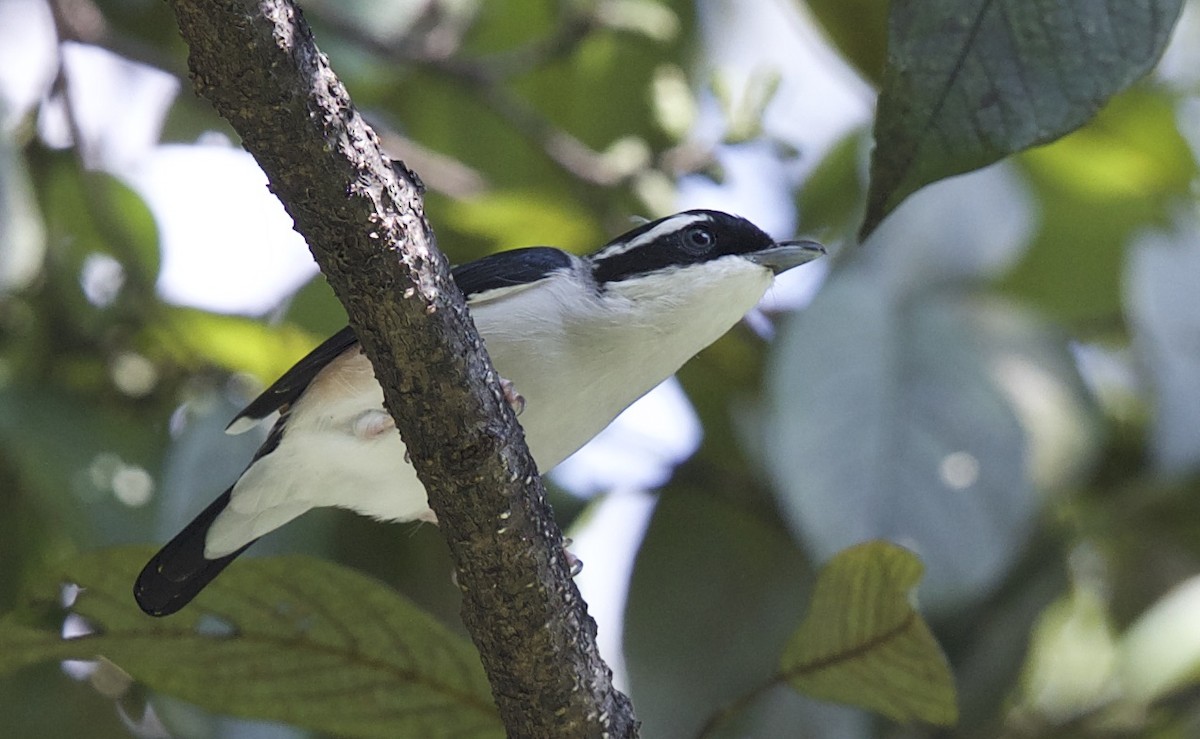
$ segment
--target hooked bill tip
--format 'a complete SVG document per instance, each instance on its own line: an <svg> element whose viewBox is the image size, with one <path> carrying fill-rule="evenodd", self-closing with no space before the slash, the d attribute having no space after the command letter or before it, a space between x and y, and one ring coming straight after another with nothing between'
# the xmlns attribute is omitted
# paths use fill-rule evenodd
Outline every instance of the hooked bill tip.
<svg viewBox="0 0 1200 739"><path fill-rule="evenodd" d="M774 246L746 256L752 261L770 269L776 274L806 263L825 255L827 252L824 246L818 242L805 239L776 242Z"/></svg>

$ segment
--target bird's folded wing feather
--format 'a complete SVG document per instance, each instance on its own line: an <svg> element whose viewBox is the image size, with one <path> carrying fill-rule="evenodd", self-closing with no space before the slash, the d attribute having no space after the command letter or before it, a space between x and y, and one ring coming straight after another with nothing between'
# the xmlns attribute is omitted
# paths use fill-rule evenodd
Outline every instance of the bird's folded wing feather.
<svg viewBox="0 0 1200 739"><path fill-rule="evenodd" d="M470 303L472 299L493 291L502 290L506 292L526 286L557 271L571 269L574 263L574 256L553 247L530 247L491 255L453 269L451 275ZM283 411L297 400L323 368L343 353L357 346L357 337L348 325L326 340L298 362L234 417L226 429L226 433L239 434L253 427L277 411Z"/></svg>
<svg viewBox="0 0 1200 739"><path fill-rule="evenodd" d="M298 362L239 413L226 428L226 433L239 434L253 427L277 411L281 411L296 401L320 371L330 362L358 343L357 337L348 325L326 340Z"/></svg>

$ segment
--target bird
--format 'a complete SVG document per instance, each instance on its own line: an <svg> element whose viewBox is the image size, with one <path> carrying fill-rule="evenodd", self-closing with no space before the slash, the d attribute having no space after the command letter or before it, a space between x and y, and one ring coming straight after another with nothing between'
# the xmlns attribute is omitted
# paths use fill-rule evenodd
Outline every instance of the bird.
<svg viewBox="0 0 1200 739"><path fill-rule="evenodd" d="M692 357L722 336L758 304L776 275L825 254L821 244L807 240L776 241L747 219L715 210L688 210L639 225L584 257L553 247L535 246L496 253L451 269L452 277L465 296L473 320L525 432L527 444L540 473L548 472L606 427L621 411L673 374ZM351 327L346 327L316 347L236 415L225 431L234 435L274 420L265 440L239 478L151 558L136 580L133 593L140 608L151 616L167 616L184 607L237 556L261 537L315 507L343 507L382 521L437 521L391 417L384 408L381 389Z"/></svg>

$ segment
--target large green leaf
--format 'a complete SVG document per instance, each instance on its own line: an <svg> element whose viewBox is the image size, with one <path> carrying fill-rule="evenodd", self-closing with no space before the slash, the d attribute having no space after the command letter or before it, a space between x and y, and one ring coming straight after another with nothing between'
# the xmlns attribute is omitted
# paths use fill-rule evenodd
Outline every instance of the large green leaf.
<svg viewBox="0 0 1200 739"><path fill-rule="evenodd" d="M1182 0L1128 0L1118 3L1098 3L1087 0L1047 0L1035 3L1012 0L893 0L889 21L888 58L875 127L876 150L873 157L867 213L860 233L867 236L907 195L935 180L981 167L1006 155L1054 139L1082 125L1114 94L1145 74L1159 58L1180 11Z"/></svg>
<svg viewBox="0 0 1200 739"><path fill-rule="evenodd" d="M956 294L910 294L896 289L891 272L876 262L856 264L835 274L807 310L782 327L768 370L768 421L765 456L785 516L808 549L822 559L865 539L885 538L913 545L930 571L922 590L923 601L935 608L954 608L979 599L996 584L1017 555L1030 529L1037 505L1027 470L1025 434L1014 409L993 378L997 359L986 354L989 324L979 316L983 308Z"/></svg>
<svg viewBox="0 0 1200 739"><path fill-rule="evenodd" d="M1197 338L1200 334L1200 293L1197 289L1197 278L1200 274L1200 220L1193 214L1181 218L1172 231L1145 234L1137 241L1131 255L1126 283L1126 300L1137 346L1152 382L1157 411L1152 420L1152 454L1160 469L1169 474L1180 475L1200 469L1200 392L1200 364L1197 360Z"/></svg>
<svg viewBox="0 0 1200 739"><path fill-rule="evenodd" d="M475 649L380 583L329 563L301 556L239 561L205 590L193 605L174 616L160 620L143 615L134 604L130 590L136 572L153 552L143 548L123 548L89 553L56 569L22 610L0 621L0 674L45 660L107 658L152 688L227 714L276 720L348 737L495 737L503 734ZM91 625L92 633L64 640L54 618L63 583L82 586L71 610Z"/></svg>
<svg viewBox="0 0 1200 739"><path fill-rule="evenodd" d="M626 609L624 646L631 691L646 736L661 739L694 737L709 718L770 677L802 604L802 586L808 572L801 556L784 532L734 504L697 489L679 487L665 489L651 520L636 561ZM787 720L796 721L797 701L793 701L770 732L765 726L753 732L741 724L742 736L780 736L786 733Z"/></svg>
<svg viewBox="0 0 1200 739"><path fill-rule="evenodd" d="M0 387L0 452L16 473L26 500L57 521L57 530L82 542L113 541L122 538L121 531L132 522L145 520L145 512L119 503L117 479L121 472L131 473L144 481L155 471L165 436L127 408L81 393L65 392L62 387L21 381Z"/></svg>
<svg viewBox="0 0 1200 739"><path fill-rule="evenodd" d="M86 257L94 253L108 254L121 263L131 288L144 297L152 293L160 266L160 259L157 226L148 207L139 195L114 176L101 172L83 170L77 160L65 153L42 153L39 188L57 264L66 270L68 282L77 282L79 269Z"/></svg>
<svg viewBox="0 0 1200 739"><path fill-rule="evenodd" d="M898 721L921 720L941 725L952 725L957 719L955 688L949 667L931 632L909 601L923 568L915 555L890 543L871 541L838 554L820 572L807 615L789 641L779 668L793 688L810 695L869 708Z"/></svg>

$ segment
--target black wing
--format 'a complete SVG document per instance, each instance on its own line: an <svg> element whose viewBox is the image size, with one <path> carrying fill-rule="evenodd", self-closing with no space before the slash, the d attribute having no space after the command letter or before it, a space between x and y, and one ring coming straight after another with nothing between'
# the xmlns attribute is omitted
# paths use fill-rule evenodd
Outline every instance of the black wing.
<svg viewBox="0 0 1200 739"><path fill-rule="evenodd" d="M357 338L351 328L347 326L326 340L298 362L239 413L229 424L230 428L243 419L258 421L296 401L316 376L326 365L349 349L357 345Z"/></svg>
<svg viewBox="0 0 1200 739"><path fill-rule="evenodd" d="M534 282L555 272L572 267L572 257L567 253L552 247L529 247L491 255L452 269L452 277L469 301L472 297L491 290ZM330 362L357 344L356 336L350 327L346 327L328 339L303 358L240 412L230 423L230 428L244 419L254 423L295 402L321 370Z"/></svg>
<svg viewBox="0 0 1200 739"><path fill-rule="evenodd" d="M469 301L475 296L490 290L532 283L559 271L572 268L573 257L562 250L550 247L529 247L490 255L452 269L452 274L457 285Z"/></svg>

